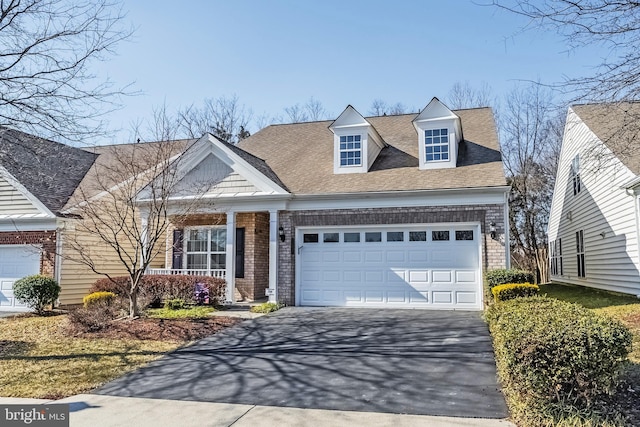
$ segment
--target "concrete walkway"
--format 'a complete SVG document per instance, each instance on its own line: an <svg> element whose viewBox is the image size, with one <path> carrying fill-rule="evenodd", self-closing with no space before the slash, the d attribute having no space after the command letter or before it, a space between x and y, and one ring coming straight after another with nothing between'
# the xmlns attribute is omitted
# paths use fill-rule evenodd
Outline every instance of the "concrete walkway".
<svg viewBox="0 0 640 427"><path fill-rule="evenodd" d="M505 420L474 418L466 418L363 412L322 410L204 402L133 398L88 394L82 394L56 401L32 399L0 398L0 405L9 404L28 404L65 403L70 405L70 427L123 427L127 426L146 427L172 427L178 425L182 427L257 427L285 427L289 426L332 427L341 425L375 427L497 427L515 427L515 425Z"/></svg>

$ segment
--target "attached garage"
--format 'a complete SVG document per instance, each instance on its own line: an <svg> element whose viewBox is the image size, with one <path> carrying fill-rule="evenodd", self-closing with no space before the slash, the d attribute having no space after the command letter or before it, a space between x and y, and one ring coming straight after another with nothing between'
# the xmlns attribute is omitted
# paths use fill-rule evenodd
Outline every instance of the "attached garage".
<svg viewBox="0 0 640 427"><path fill-rule="evenodd" d="M337 228L299 228L297 235L297 256L296 304L306 306L336 306L482 310L482 286L480 228L479 224L434 225L341 227Z"/></svg>
<svg viewBox="0 0 640 427"><path fill-rule="evenodd" d="M32 245L0 245L0 311L24 311L29 309L15 300L13 292L13 285L16 280L29 275L38 274L40 270L40 251Z"/></svg>

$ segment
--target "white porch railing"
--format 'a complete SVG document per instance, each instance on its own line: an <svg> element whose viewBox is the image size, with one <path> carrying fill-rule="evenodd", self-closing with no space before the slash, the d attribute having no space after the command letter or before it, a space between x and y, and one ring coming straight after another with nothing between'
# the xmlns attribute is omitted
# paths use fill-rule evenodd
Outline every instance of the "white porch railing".
<svg viewBox="0 0 640 427"><path fill-rule="evenodd" d="M226 269L214 269L210 270L206 269L177 269L155 268L147 268L147 274L152 275L182 275L205 276L210 276L218 278L224 279L226 274Z"/></svg>

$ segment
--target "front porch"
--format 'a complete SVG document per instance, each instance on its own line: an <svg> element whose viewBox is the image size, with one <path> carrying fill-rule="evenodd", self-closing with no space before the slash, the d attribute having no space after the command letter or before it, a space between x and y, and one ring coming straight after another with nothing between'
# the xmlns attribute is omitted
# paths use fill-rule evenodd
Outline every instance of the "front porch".
<svg viewBox="0 0 640 427"><path fill-rule="evenodd" d="M268 295L270 301L276 301L276 266L278 238L278 210L265 212L247 212L203 213L193 214L182 217L173 217L167 235L164 265L157 265L147 270L147 274L210 276L223 279L227 282L226 303L247 302L262 300Z"/></svg>

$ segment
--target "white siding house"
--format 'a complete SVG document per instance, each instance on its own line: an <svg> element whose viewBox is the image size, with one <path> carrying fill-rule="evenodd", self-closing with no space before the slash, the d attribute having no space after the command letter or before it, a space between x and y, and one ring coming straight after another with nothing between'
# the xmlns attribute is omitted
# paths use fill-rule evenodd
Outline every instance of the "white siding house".
<svg viewBox="0 0 640 427"><path fill-rule="evenodd" d="M639 157L635 151L639 142L636 120L629 119L640 113L640 104L619 104L580 105L569 108L562 144L548 228L551 280L637 295L640 295L640 257L638 247L638 206L640 190Z"/></svg>

